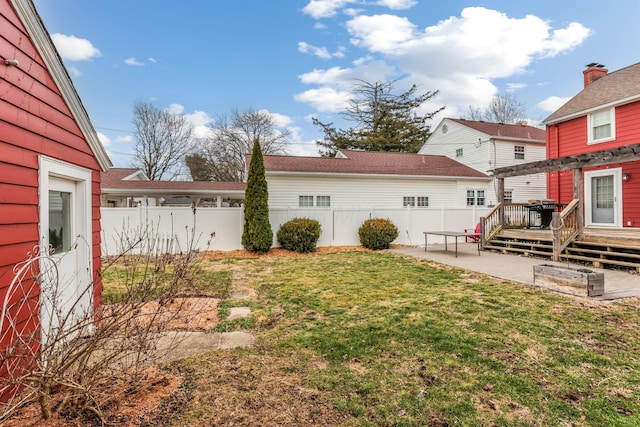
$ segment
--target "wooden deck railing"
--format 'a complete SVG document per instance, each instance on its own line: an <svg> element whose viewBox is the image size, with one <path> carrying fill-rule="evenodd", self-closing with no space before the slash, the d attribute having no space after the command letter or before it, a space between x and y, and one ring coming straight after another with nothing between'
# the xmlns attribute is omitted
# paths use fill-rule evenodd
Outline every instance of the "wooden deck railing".
<svg viewBox="0 0 640 427"><path fill-rule="evenodd" d="M556 225L552 220L551 228L554 233L553 248L553 260L558 262L561 252L582 232L578 219L579 200L574 199L563 209L559 216L560 218L560 224Z"/></svg>
<svg viewBox="0 0 640 427"><path fill-rule="evenodd" d="M522 203L507 203L503 205L499 203L484 217L480 219L481 224L482 244L483 245L496 235L500 230L508 228L525 228L528 224L528 216L529 212L525 208L526 204Z"/></svg>

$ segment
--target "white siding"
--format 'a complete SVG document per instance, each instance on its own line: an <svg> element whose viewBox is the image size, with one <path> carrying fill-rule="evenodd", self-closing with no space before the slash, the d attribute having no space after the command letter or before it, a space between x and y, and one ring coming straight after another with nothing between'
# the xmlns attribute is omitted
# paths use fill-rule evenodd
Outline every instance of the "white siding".
<svg viewBox="0 0 640 427"><path fill-rule="evenodd" d="M546 159L546 151L544 143L535 143L495 139L491 139L489 135L445 118L420 150L419 154L444 155L479 171L491 175L488 171L498 167L509 166ZM546 177L544 173L506 178L504 188L512 191L512 201L516 203L524 203L532 199L546 199ZM497 180L493 179L487 189L486 198L487 205L491 206L497 204ZM514 159L514 145L525 145L525 160ZM463 157L456 157L456 151L459 147L463 149ZM446 124L447 130L445 134L443 128ZM460 190L465 193L466 198L466 191Z"/></svg>
<svg viewBox="0 0 640 427"><path fill-rule="evenodd" d="M545 145L541 143L533 143L495 140L495 152L492 161L497 167L502 167L516 165L546 159L546 152ZM544 173L505 178L505 190L513 190L513 203L524 203L530 200L546 199L546 176ZM515 159L514 148L516 145L525 146L525 159ZM496 183L492 196L493 201L498 201L495 195Z"/></svg>
<svg viewBox="0 0 640 427"><path fill-rule="evenodd" d="M491 169L489 148L488 135L453 121L444 119L419 151L419 154L440 155L444 155L481 172L484 173ZM456 150L462 148L464 154L460 157L456 157ZM442 132L445 125L447 128L447 133Z"/></svg>
<svg viewBox="0 0 640 427"><path fill-rule="evenodd" d="M320 196L331 196L331 208L403 208L403 196L425 196L429 198L429 208L466 208L466 194L463 190L470 186L482 189L487 188L489 180L419 178L401 178L392 176L378 177L364 177L360 176L346 177L339 177L327 175L275 175L267 174L269 197L269 207L274 208L297 208L299 195Z"/></svg>

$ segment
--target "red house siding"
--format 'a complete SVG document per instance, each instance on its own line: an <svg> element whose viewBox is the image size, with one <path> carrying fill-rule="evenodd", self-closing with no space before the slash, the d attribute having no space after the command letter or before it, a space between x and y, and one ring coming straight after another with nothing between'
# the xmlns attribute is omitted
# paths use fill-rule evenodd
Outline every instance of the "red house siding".
<svg viewBox="0 0 640 427"><path fill-rule="evenodd" d="M13 265L27 259L29 253L39 242L38 180L39 155L45 155L92 171L92 233L94 292L94 306L101 304L101 277L99 208L101 167L74 116L61 93L21 20L8 0L0 0L0 52L18 60L18 66L0 66L0 173L0 302L4 299L8 287L13 279ZM23 322L29 325L31 331L37 332L37 319L29 318L25 309ZM37 313L38 295L32 295L32 311ZM6 344L10 337L0 335L0 345Z"/></svg>
<svg viewBox="0 0 640 427"><path fill-rule="evenodd" d="M640 101L628 104L616 107L615 112L615 140L596 144L587 144L587 117L583 116L561 123L549 125L547 129L547 159L586 153L634 144L640 142ZM627 182L622 182L623 214L623 226L640 227L640 175L640 161L610 165L605 167L586 169L582 171L618 168L622 168L622 173L629 173L632 178ZM547 174L547 197L563 203L568 203L573 197L572 171L562 171Z"/></svg>

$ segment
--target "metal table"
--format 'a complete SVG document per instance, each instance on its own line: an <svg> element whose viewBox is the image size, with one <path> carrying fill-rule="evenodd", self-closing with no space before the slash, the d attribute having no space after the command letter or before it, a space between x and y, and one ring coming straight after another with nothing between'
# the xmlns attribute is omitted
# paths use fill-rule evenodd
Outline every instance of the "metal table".
<svg viewBox="0 0 640 427"><path fill-rule="evenodd" d="M458 255L458 238L462 237L465 238L473 237L477 244L478 255L480 255L481 243L481 233L469 232L445 231L426 231L428 232L423 232L425 237L425 252L427 251L428 235L444 236L445 240L445 251L448 251L448 246L447 237L454 237L455 241L455 257L459 256Z"/></svg>

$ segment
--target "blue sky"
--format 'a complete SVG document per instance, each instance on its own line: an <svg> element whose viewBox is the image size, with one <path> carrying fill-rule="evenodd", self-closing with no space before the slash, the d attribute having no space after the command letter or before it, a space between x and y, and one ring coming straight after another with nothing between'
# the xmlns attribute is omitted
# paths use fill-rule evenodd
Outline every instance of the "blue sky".
<svg viewBox="0 0 640 427"><path fill-rule="evenodd" d="M135 101L147 102L186 115L203 135L219 116L249 109L269 111L279 125L291 132L289 155L317 155L315 141L323 136L319 129L311 124L311 116L347 128L338 113L344 109L356 78L370 82L395 80L398 93L417 83L420 92L440 90L424 111L447 107L433 122L434 128L442 117L459 117L467 113L469 105L484 107L496 93L509 93L526 106L528 119L539 122L582 88L582 72L586 64L597 61L613 71L640 61L638 54L640 3L636 0L612 0L605 3L568 0L502 0L473 2L458 0L234 0L230 1L186 0L181 2L157 0L35 0L36 7L60 52L91 119L116 168L131 165L134 145L132 110Z"/></svg>

